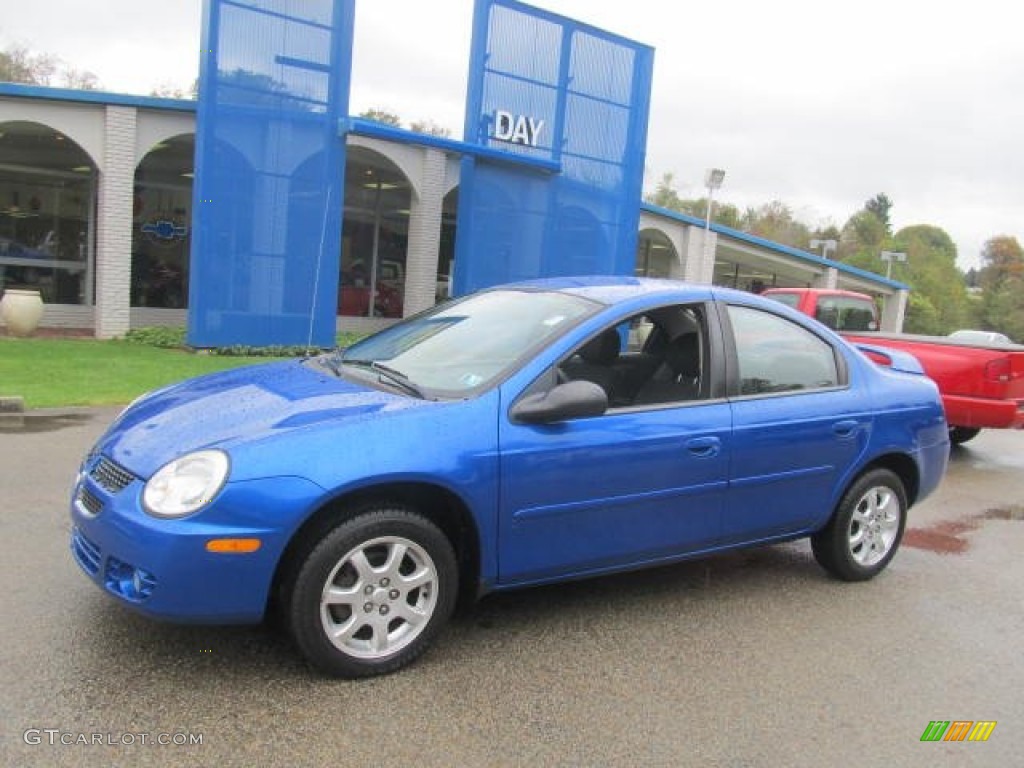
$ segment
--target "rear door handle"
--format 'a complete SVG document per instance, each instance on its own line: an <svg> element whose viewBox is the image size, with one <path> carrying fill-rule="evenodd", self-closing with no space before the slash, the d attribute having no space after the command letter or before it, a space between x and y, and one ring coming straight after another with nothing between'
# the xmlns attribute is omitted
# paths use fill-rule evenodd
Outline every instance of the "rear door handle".
<svg viewBox="0 0 1024 768"><path fill-rule="evenodd" d="M688 451L695 456L700 457L713 457L719 454L721 447L721 441L718 437L709 436L689 439L685 444Z"/></svg>
<svg viewBox="0 0 1024 768"><path fill-rule="evenodd" d="M832 428L834 433L838 436L842 438L850 437L856 433L860 425L858 421L854 420L843 420L833 424Z"/></svg>

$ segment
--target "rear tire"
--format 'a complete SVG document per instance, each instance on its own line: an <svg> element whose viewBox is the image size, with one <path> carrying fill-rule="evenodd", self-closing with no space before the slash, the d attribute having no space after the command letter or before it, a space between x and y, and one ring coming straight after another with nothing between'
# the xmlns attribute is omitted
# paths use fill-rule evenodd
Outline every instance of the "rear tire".
<svg viewBox="0 0 1024 768"><path fill-rule="evenodd" d="M454 551L447 537L430 521L410 509L382 505L341 523L299 556L296 576L286 595L288 623L296 643L311 664L330 675L353 678L383 674L395 671L416 659L426 650L453 612L458 590L458 571Z"/></svg>
<svg viewBox="0 0 1024 768"><path fill-rule="evenodd" d="M950 428L949 433L950 440L953 445L961 445L971 440L981 432L980 428L971 428L955 426Z"/></svg>
<svg viewBox="0 0 1024 768"><path fill-rule="evenodd" d="M872 578L885 569L897 551L904 532L908 504L903 482L890 470L878 468L864 473L848 488L826 527L811 537L812 550L818 563L834 577L847 581L864 581Z"/></svg>

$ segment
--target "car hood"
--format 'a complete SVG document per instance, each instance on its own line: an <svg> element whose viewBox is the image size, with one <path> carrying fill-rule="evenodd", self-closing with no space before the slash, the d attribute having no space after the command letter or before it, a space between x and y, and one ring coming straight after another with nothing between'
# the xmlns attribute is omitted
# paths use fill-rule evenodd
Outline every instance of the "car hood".
<svg viewBox="0 0 1024 768"><path fill-rule="evenodd" d="M401 411L428 405L432 402L374 389L343 379L314 364L291 361L246 367L189 380L149 394L128 408L101 439L96 448L139 477L147 478L168 461L192 451L214 447L226 449L253 441L273 439L276 435L329 422L347 424L381 416L385 412Z"/></svg>

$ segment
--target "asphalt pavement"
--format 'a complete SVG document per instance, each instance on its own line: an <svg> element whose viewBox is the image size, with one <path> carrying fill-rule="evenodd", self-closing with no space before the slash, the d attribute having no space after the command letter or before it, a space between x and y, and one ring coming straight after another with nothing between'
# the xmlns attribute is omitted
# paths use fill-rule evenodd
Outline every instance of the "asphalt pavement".
<svg viewBox="0 0 1024 768"><path fill-rule="evenodd" d="M986 432L954 454L941 491L912 511L906 543L888 570L870 583L846 584L829 579L814 562L806 542L769 547L637 573L490 597L454 622L416 665L390 677L354 682L325 679L308 669L287 641L266 627L178 627L139 618L104 595L83 576L68 552L68 495L79 460L117 411L84 409L60 415L30 414L21 422L0 423L0 571L3 581L0 765L11 766L689 766L1014 766L1024 753L1024 605L1024 433ZM921 742L922 733L934 721L996 721L988 742Z"/></svg>

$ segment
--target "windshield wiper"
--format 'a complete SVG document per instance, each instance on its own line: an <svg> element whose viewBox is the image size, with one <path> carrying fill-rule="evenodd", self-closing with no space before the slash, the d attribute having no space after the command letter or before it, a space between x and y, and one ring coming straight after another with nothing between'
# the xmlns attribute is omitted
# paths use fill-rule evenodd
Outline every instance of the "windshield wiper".
<svg viewBox="0 0 1024 768"><path fill-rule="evenodd" d="M420 399L427 399L422 389L410 380L408 376L398 370L389 367L375 360L361 359L349 359L341 358L341 364L351 365L372 370L402 390Z"/></svg>
<svg viewBox="0 0 1024 768"><path fill-rule="evenodd" d="M340 357L335 354L327 354L315 358L317 363L327 368L336 376L341 376Z"/></svg>

